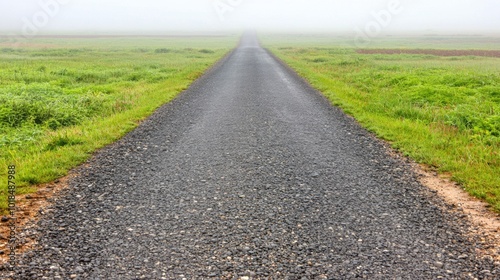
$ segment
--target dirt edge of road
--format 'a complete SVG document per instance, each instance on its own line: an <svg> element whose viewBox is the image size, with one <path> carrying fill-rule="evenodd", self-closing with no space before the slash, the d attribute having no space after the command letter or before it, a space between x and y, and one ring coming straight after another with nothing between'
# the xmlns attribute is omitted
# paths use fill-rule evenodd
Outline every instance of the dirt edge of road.
<svg viewBox="0 0 500 280"><path fill-rule="evenodd" d="M479 235L481 242L485 245L486 251L478 252L484 256L492 256L495 260L500 261L500 251L497 249L500 248L500 215L492 211L490 205L468 194L460 185L450 180L448 176L438 174L432 171L426 166L417 164L413 164L414 171L419 177L419 181L451 206L459 213L466 216L466 218L472 227L471 235Z"/></svg>
<svg viewBox="0 0 500 280"><path fill-rule="evenodd" d="M50 183L42 184L34 187L37 191L32 194L16 195L16 209L15 213L16 225L16 233L15 238L17 238L15 255L19 256L28 250L33 249L36 244L36 240L28 234L31 228L35 226L37 221L47 213L62 191L68 187L69 181L77 175L76 171L72 171L66 176ZM10 219L0 223L0 254L0 266L5 265L9 260L10 251L8 248L8 243L11 236L9 225Z"/></svg>
<svg viewBox="0 0 500 280"><path fill-rule="evenodd" d="M500 248L500 215L492 210L489 204L479 199L474 197L465 191L462 186L450 179L451 176L447 174L440 174L427 165L417 163L410 158L403 155L398 151L389 146L391 145L384 140L387 154L395 159L406 161L411 167L419 182L429 191L430 195L436 196L443 201L448 207L443 211L450 211L454 212L465 219L472 228L468 235L473 239L478 237L483 246L486 250L476 252L483 257L491 257L500 263L500 251L497 249Z"/></svg>

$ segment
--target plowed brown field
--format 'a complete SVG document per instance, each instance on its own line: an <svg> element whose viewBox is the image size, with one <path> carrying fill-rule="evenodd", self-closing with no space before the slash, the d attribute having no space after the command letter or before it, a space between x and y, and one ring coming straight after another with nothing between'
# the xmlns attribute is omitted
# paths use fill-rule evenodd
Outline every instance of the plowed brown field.
<svg viewBox="0 0 500 280"><path fill-rule="evenodd" d="M448 50L426 49L360 49L356 51L361 54L421 54L441 56L473 56L496 57L500 57L500 50Z"/></svg>

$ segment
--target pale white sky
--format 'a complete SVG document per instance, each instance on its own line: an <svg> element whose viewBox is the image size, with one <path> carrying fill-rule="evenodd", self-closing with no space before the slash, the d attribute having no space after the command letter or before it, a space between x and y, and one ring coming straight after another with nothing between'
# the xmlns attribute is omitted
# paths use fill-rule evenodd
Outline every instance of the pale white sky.
<svg viewBox="0 0 500 280"><path fill-rule="evenodd" d="M161 0L0 0L0 32L38 34L56 31L71 32L147 32L156 33L187 30L202 31L251 28L296 31L312 30L317 31L340 31L353 32L358 29L367 32L394 32L406 30L428 32L450 31L456 33L468 33L480 31L500 32L500 0L308 0L179 0L175 1Z"/></svg>

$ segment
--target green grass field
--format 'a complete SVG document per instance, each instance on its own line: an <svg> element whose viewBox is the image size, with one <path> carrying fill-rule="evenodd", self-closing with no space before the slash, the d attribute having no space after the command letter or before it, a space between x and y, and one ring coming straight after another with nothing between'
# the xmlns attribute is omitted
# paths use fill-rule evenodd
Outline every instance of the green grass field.
<svg viewBox="0 0 500 280"><path fill-rule="evenodd" d="M15 164L17 172L16 180L18 194L34 192L33 185L48 182L64 175L73 167L83 162L96 150L120 138L161 105L171 100L180 92L185 89L208 68L232 49L237 44L238 36L220 37L129 38L71 39L37 39L25 41L14 47L0 40L0 212L7 210L7 174L9 165Z"/></svg>
<svg viewBox="0 0 500 280"><path fill-rule="evenodd" d="M442 173L448 174L471 194L488 202L496 211L500 212L500 58L468 56L444 57L432 55L388 54L358 54L347 38L271 36L261 36L263 44L305 78L335 104L354 117L364 126L382 138L391 142L393 146L419 162L435 168ZM500 38L480 38L476 40L464 38L402 38L374 40L373 45L362 47L383 48L470 49L500 49Z"/></svg>

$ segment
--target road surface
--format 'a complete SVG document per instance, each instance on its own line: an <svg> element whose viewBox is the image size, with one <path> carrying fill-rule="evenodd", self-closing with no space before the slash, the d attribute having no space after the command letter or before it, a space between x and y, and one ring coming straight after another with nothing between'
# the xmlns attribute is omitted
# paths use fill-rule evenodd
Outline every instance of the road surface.
<svg viewBox="0 0 500 280"><path fill-rule="evenodd" d="M35 231L40 248L23 256L15 274L18 279L111 279L343 279L357 278L378 279L454 279L495 278L497 271L490 261L481 259L476 252L477 243L465 235L468 228L461 217L447 210L445 205L419 184L408 164L387 154L385 146L329 102L260 46L254 35L246 34L238 47L171 103L164 106L125 138L97 153L79 173L50 212L41 219Z"/></svg>

